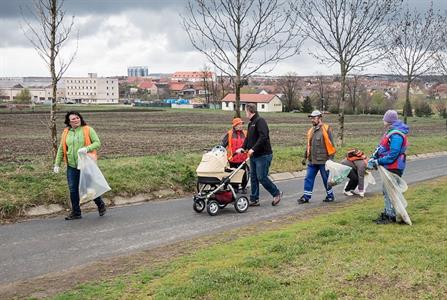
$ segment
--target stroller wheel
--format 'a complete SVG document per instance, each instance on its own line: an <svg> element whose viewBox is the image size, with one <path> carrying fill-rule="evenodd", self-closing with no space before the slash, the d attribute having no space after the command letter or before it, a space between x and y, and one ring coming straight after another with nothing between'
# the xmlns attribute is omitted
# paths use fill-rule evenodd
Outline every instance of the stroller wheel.
<svg viewBox="0 0 447 300"><path fill-rule="evenodd" d="M247 211L249 204L248 198L244 196L241 196L237 198L234 204L236 211L240 213L243 213Z"/></svg>
<svg viewBox="0 0 447 300"><path fill-rule="evenodd" d="M206 207L205 202L203 199L199 199L194 201L193 206L194 211L198 212L196 213L201 213L205 208Z"/></svg>
<svg viewBox="0 0 447 300"><path fill-rule="evenodd" d="M210 202L209 200L207 207L207 211L209 215L214 216L218 213L219 207L218 202L215 200L211 200Z"/></svg>

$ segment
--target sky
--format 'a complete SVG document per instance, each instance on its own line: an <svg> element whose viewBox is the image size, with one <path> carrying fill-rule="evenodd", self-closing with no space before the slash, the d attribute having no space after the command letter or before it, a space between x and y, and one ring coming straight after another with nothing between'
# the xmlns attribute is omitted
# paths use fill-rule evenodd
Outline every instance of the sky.
<svg viewBox="0 0 447 300"><path fill-rule="evenodd" d="M74 62L66 72L65 76L85 76L89 73L96 73L100 76L112 76L127 75L127 66L147 66L150 73L172 73L176 71L187 71L202 70L205 64L209 64L204 56L193 48L181 24L180 14L185 10L186 0L65 0L64 6L67 21L74 15L75 29L79 38L74 35L66 43L62 51L64 56L68 56L75 51L77 43L77 51ZM32 0L0 0L0 77L43 76L49 76L48 69L24 34L25 27L24 18L30 20L30 15L27 9L32 4ZM281 75L292 72L302 75L335 74L338 70L336 65L320 65L309 53L315 47L307 41L301 49L301 53L281 62L268 75ZM429 6L430 0L409 0L410 4L421 10L425 9ZM377 65L364 71L368 73L386 73L386 68L382 65ZM447 0L433 0L434 8L447 10Z"/></svg>

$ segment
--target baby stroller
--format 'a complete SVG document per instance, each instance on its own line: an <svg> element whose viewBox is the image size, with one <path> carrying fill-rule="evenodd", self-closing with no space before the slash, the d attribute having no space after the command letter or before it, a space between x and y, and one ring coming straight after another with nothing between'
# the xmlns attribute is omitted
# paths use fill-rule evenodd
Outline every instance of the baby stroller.
<svg viewBox="0 0 447 300"><path fill-rule="evenodd" d="M248 197L239 194L246 189L248 178L248 170L247 163L248 159L236 168L227 168L228 161L226 149L221 146L216 146L210 151L204 154L200 163L197 169L197 192L193 198L193 208L198 214L206 208L209 215L213 216L217 214L219 210L224 208L229 204L234 203L235 210L240 213L246 212L249 205Z"/></svg>

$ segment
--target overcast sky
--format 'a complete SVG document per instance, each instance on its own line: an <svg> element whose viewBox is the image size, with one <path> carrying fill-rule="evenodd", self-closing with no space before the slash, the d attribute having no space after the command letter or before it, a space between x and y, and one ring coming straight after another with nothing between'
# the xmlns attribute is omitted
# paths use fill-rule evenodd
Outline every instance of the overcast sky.
<svg viewBox="0 0 447 300"><path fill-rule="evenodd" d="M84 76L91 72L96 73L100 76L127 75L127 67L137 65L148 66L150 73L171 73L177 71L201 70L206 62L205 58L192 47L181 25L179 16L186 4L186 0L65 0L65 9L68 16L75 15L75 29L79 32L78 51L75 60L66 73L66 76ZM49 76L49 72L43 62L24 35L22 26L24 26L20 8L31 4L33 0L0 0L0 77L11 76ZM300 54L279 64L270 74L279 75L294 71L300 75L333 74L338 71L336 66L322 66L307 54L308 50L306 45ZM68 55L76 48L76 38L67 41L63 54ZM431 1L427 0L410 0L411 4L421 9L426 9ZM434 7L445 10L447 6L447 0L433 0ZM383 66L376 66L366 71L373 73L387 72Z"/></svg>

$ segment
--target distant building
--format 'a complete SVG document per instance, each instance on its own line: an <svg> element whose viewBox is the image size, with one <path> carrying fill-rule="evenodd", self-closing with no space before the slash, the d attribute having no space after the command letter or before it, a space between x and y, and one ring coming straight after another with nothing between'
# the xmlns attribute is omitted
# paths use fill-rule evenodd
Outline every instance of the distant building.
<svg viewBox="0 0 447 300"><path fill-rule="evenodd" d="M215 81L215 76L213 72L197 71L194 71L190 72L176 72L172 75L171 79L172 81L181 82L196 82L211 81Z"/></svg>
<svg viewBox="0 0 447 300"><path fill-rule="evenodd" d="M84 103L107 104L118 103L119 99L119 91L118 78L97 77L97 73L89 73L88 77L64 77L63 79L65 87L67 102L78 103Z"/></svg>
<svg viewBox="0 0 447 300"><path fill-rule="evenodd" d="M149 73L148 72L148 67L144 66L130 66L132 67L128 67L128 77L148 77Z"/></svg>
<svg viewBox="0 0 447 300"><path fill-rule="evenodd" d="M157 95L158 93L158 89L155 83L151 80L144 80L137 85L138 89L145 90L151 95Z"/></svg>
<svg viewBox="0 0 447 300"><path fill-rule="evenodd" d="M118 79L112 78L97 77L97 73L89 73L87 77L64 77L58 82L56 94L57 93L57 102L80 103L86 103L107 104L118 103L119 97L119 92ZM20 78L0 78L0 99L7 101L14 101L24 88L29 89L32 102L37 103L48 101L53 99L51 83L51 78L47 77L24 77Z"/></svg>
<svg viewBox="0 0 447 300"><path fill-rule="evenodd" d="M255 103L257 106L257 110L261 112L282 112L282 103L280 99L277 95L273 94L240 94L240 110L245 110L245 105L248 103ZM235 110L235 104L236 94L227 94L222 100L222 110L231 111Z"/></svg>
<svg viewBox="0 0 447 300"><path fill-rule="evenodd" d="M51 82L51 78L47 77L16 77L14 78L0 78L0 99L7 102L14 101L17 97L25 88L29 90L31 97L31 101L34 103L42 103L46 101L51 101L53 97L52 92ZM57 101L61 101L65 100L65 89L62 83L60 81L58 84L56 93Z"/></svg>

